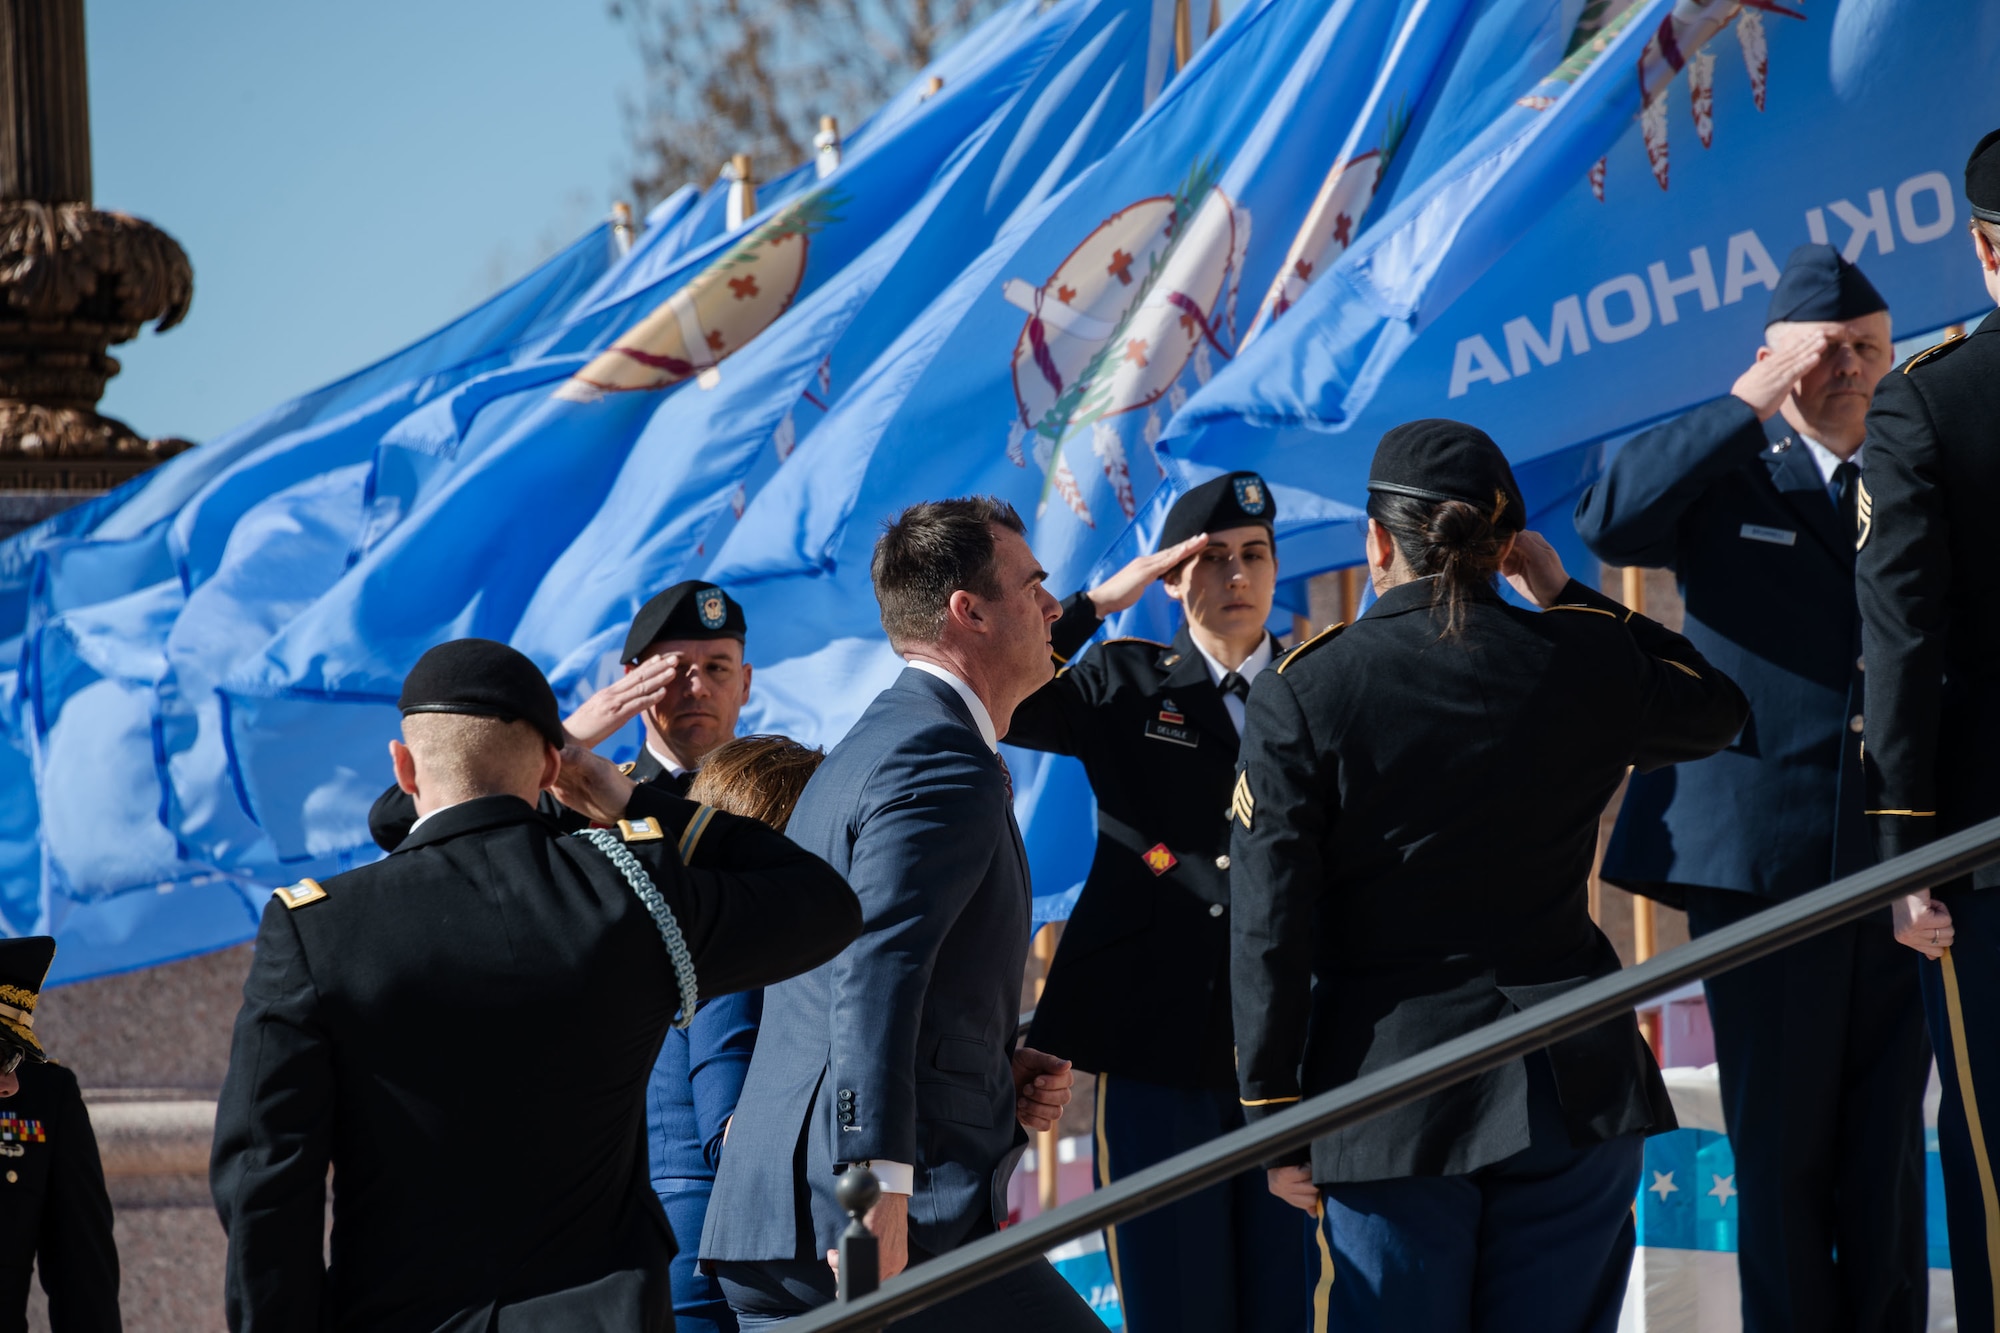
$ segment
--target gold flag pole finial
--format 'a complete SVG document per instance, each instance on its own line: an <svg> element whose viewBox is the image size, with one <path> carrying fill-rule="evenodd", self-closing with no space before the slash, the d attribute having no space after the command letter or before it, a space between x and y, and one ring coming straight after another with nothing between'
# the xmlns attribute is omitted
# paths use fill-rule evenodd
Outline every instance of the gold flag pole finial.
<svg viewBox="0 0 2000 1333"><path fill-rule="evenodd" d="M610 216L610 222L614 239L620 255L628 254L634 241L634 227L632 209L629 203L621 200L613 204Z"/></svg>

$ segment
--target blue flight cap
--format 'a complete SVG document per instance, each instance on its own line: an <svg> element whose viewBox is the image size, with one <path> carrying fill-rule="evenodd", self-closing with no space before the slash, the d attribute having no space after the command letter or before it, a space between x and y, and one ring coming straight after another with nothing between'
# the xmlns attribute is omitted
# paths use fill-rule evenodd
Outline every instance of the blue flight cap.
<svg viewBox="0 0 2000 1333"><path fill-rule="evenodd" d="M1766 325L1782 322L1834 322L1850 320L1889 309L1885 300L1857 266L1849 262L1829 244L1806 244L1793 251L1774 290L1767 310Z"/></svg>

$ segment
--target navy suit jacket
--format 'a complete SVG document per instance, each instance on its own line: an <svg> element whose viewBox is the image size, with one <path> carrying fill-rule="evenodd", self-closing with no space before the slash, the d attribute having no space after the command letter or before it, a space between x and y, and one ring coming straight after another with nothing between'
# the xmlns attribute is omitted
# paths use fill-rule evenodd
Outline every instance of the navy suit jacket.
<svg viewBox="0 0 2000 1333"><path fill-rule="evenodd" d="M938 1254L1006 1218L1005 1185L1027 1141L1016 1120L1011 1058L1031 920L1028 863L1013 819L1006 772L948 682L908 668L870 706L812 777L787 826L788 837L825 857L851 883L863 906L863 934L831 962L766 991L760 1033L709 1205L701 1257L720 1262L821 1261L847 1223L834 1198L837 1164L879 1158L915 1165L908 1224L913 1247Z"/></svg>
<svg viewBox="0 0 2000 1333"><path fill-rule="evenodd" d="M1760 424L1750 406L1728 394L1630 440L1577 504L1576 527L1586 547L1609 564L1672 568L1687 608L1683 633L1706 659L1737 682L1751 703L1751 717L1734 743L1714 757L1633 776L1602 866L1605 880L1679 906L1683 884L1739 891L1780 901L1874 864L1863 809L1860 768L1861 662L1854 575L1856 534L1845 526L1810 452L1781 416Z"/></svg>

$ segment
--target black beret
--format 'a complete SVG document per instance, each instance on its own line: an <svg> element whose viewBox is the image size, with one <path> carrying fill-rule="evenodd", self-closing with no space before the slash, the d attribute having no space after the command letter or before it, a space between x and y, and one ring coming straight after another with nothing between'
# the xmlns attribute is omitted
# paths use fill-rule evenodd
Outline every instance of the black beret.
<svg viewBox="0 0 2000 1333"><path fill-rule="evenodd" d="M1435 501L1458 500L1480 507L1498 527L1519 531L1526 526L1527 511L1510 466L1499 446L1485 432L1467 424L1446 419L1426 419L1400 424L1382 436L1371 465L1368 488L1372 492L1408 496Z"/></svg>
<svg viewBox="0 0 2000 1333"><path fill-rule="evenodd" d="M444 643L427 651L409 671L397 704L402 713L448 713L492 717L509 721L526 721L552 745L561 748L567 743L556 698L544 675L528 657L504 643L480 638L465 638Z"/></svg>
<svg viewBox="0 0 2000 1333"><path fill-rule="evenodd" d="M33 1032L34 1014L39 994L56 951L56 941L47 935L0 940L0 1037L21 1047L35 1060L46 1060L46 1053Z"/></svg>
<svg viewBox="0 0 2000 1333"><path fill-rule="evenodd" d="M1974 217L1990 222L2000 223L2000 128L1985 135L1975 147L1968 160L1965 172L1965 190Z"/></svg>
<svg viewBox="0 0 2000 1333"><path fill-rule="evenodd" d="M1792 252L1773 292L1766 314L1766 323L1791 322L1845 321L1888 309L1887 303L1858 267L1846 260L1831 244L1805 244Z"/></svg>
<svg viewBox="0 0 2000 1333"><path fill-rule="evenodd" d="M1190 490L1173 504L1165 519L1156 549L1161 551L1197 535L1248 526L1262 526L1273 531L1277 513L1275 499L1262 477L1253 471L1237 471L1218 476Z"/></svg>
<svg viewBox="0 0 2000 1333"><path fill-rule="evenodd" d="M746 639L746 623L741 607L722 588L698 581L683 581L654 596L642 606L632 621L621 660L627 665L635 664L648 647L662 640L703 640L723 638Z"/></svg>

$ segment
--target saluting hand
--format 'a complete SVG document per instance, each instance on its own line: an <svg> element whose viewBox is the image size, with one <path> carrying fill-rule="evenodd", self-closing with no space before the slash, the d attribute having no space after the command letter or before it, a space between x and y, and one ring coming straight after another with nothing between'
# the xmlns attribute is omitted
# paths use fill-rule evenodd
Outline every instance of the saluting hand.
<svg viewBox="0 0 2000 1333"><path fill-rule="evenodd" d="M1059 1122L1063 1108L1071 1101L1074 1079L1071 1062L1025 1047L1014 1052L1012 1059L1013 1078L1017 1089L1017 1119L1030 1132L1053 1131Z"/></svg>
<svg viewBox="0 0 2000 1333"><path fill-rule="evenodd" d="M1755 362L1736 381L1730 392L1755 410L1760 421L1767 421L1777 412L1802 377L1816 366L1828 347L1825 332L1815 329L1785 340L1787 345L1781 348L1760 347Z"/></svg>
<svg viewBox="0 0 2000 1333"><path fill-rule="evenodd" d="M667 653L645 661L593 694L563 722L566 733L585 749L593 749L635 717L662 701L681 664L681 656L676 653Z"/></svg>
<svg viewBox="0 0 2000 1333"><path fill-rule="evenodd" d="M1943 903L1933 900L1928 890L1897 899L1892 905L1892 917L1896 940L1933 960L1940 959L1953 943L1954 933L1951 915Z"/></svg>
<svg viewBox="0 0 2000 1333"><path fill-rule="evenodd" d="M1098 618L1104 619L1135 604L1150 585L1205 548L1209 539L1205 532L1157 553L1138 557L1086 594Z"/></svg>
<svg viewBox="0 0 2000 1333"><path fill-rule="evenodd" d="M550 789L564 806L602 824L609 824L623 818L637 784L614 765L581 744L573 742L562 750L558 774Z"/></svg>
<svg viewBox="0 0 2000 1333"><path fill-rule="evenodd" d="M1558 600L1569 578L1560 556L1549 542L1536 532L1523 531L1517 534L1502 557L1501 571L1518 593L1538 607L1546 609Z"/></svg>

